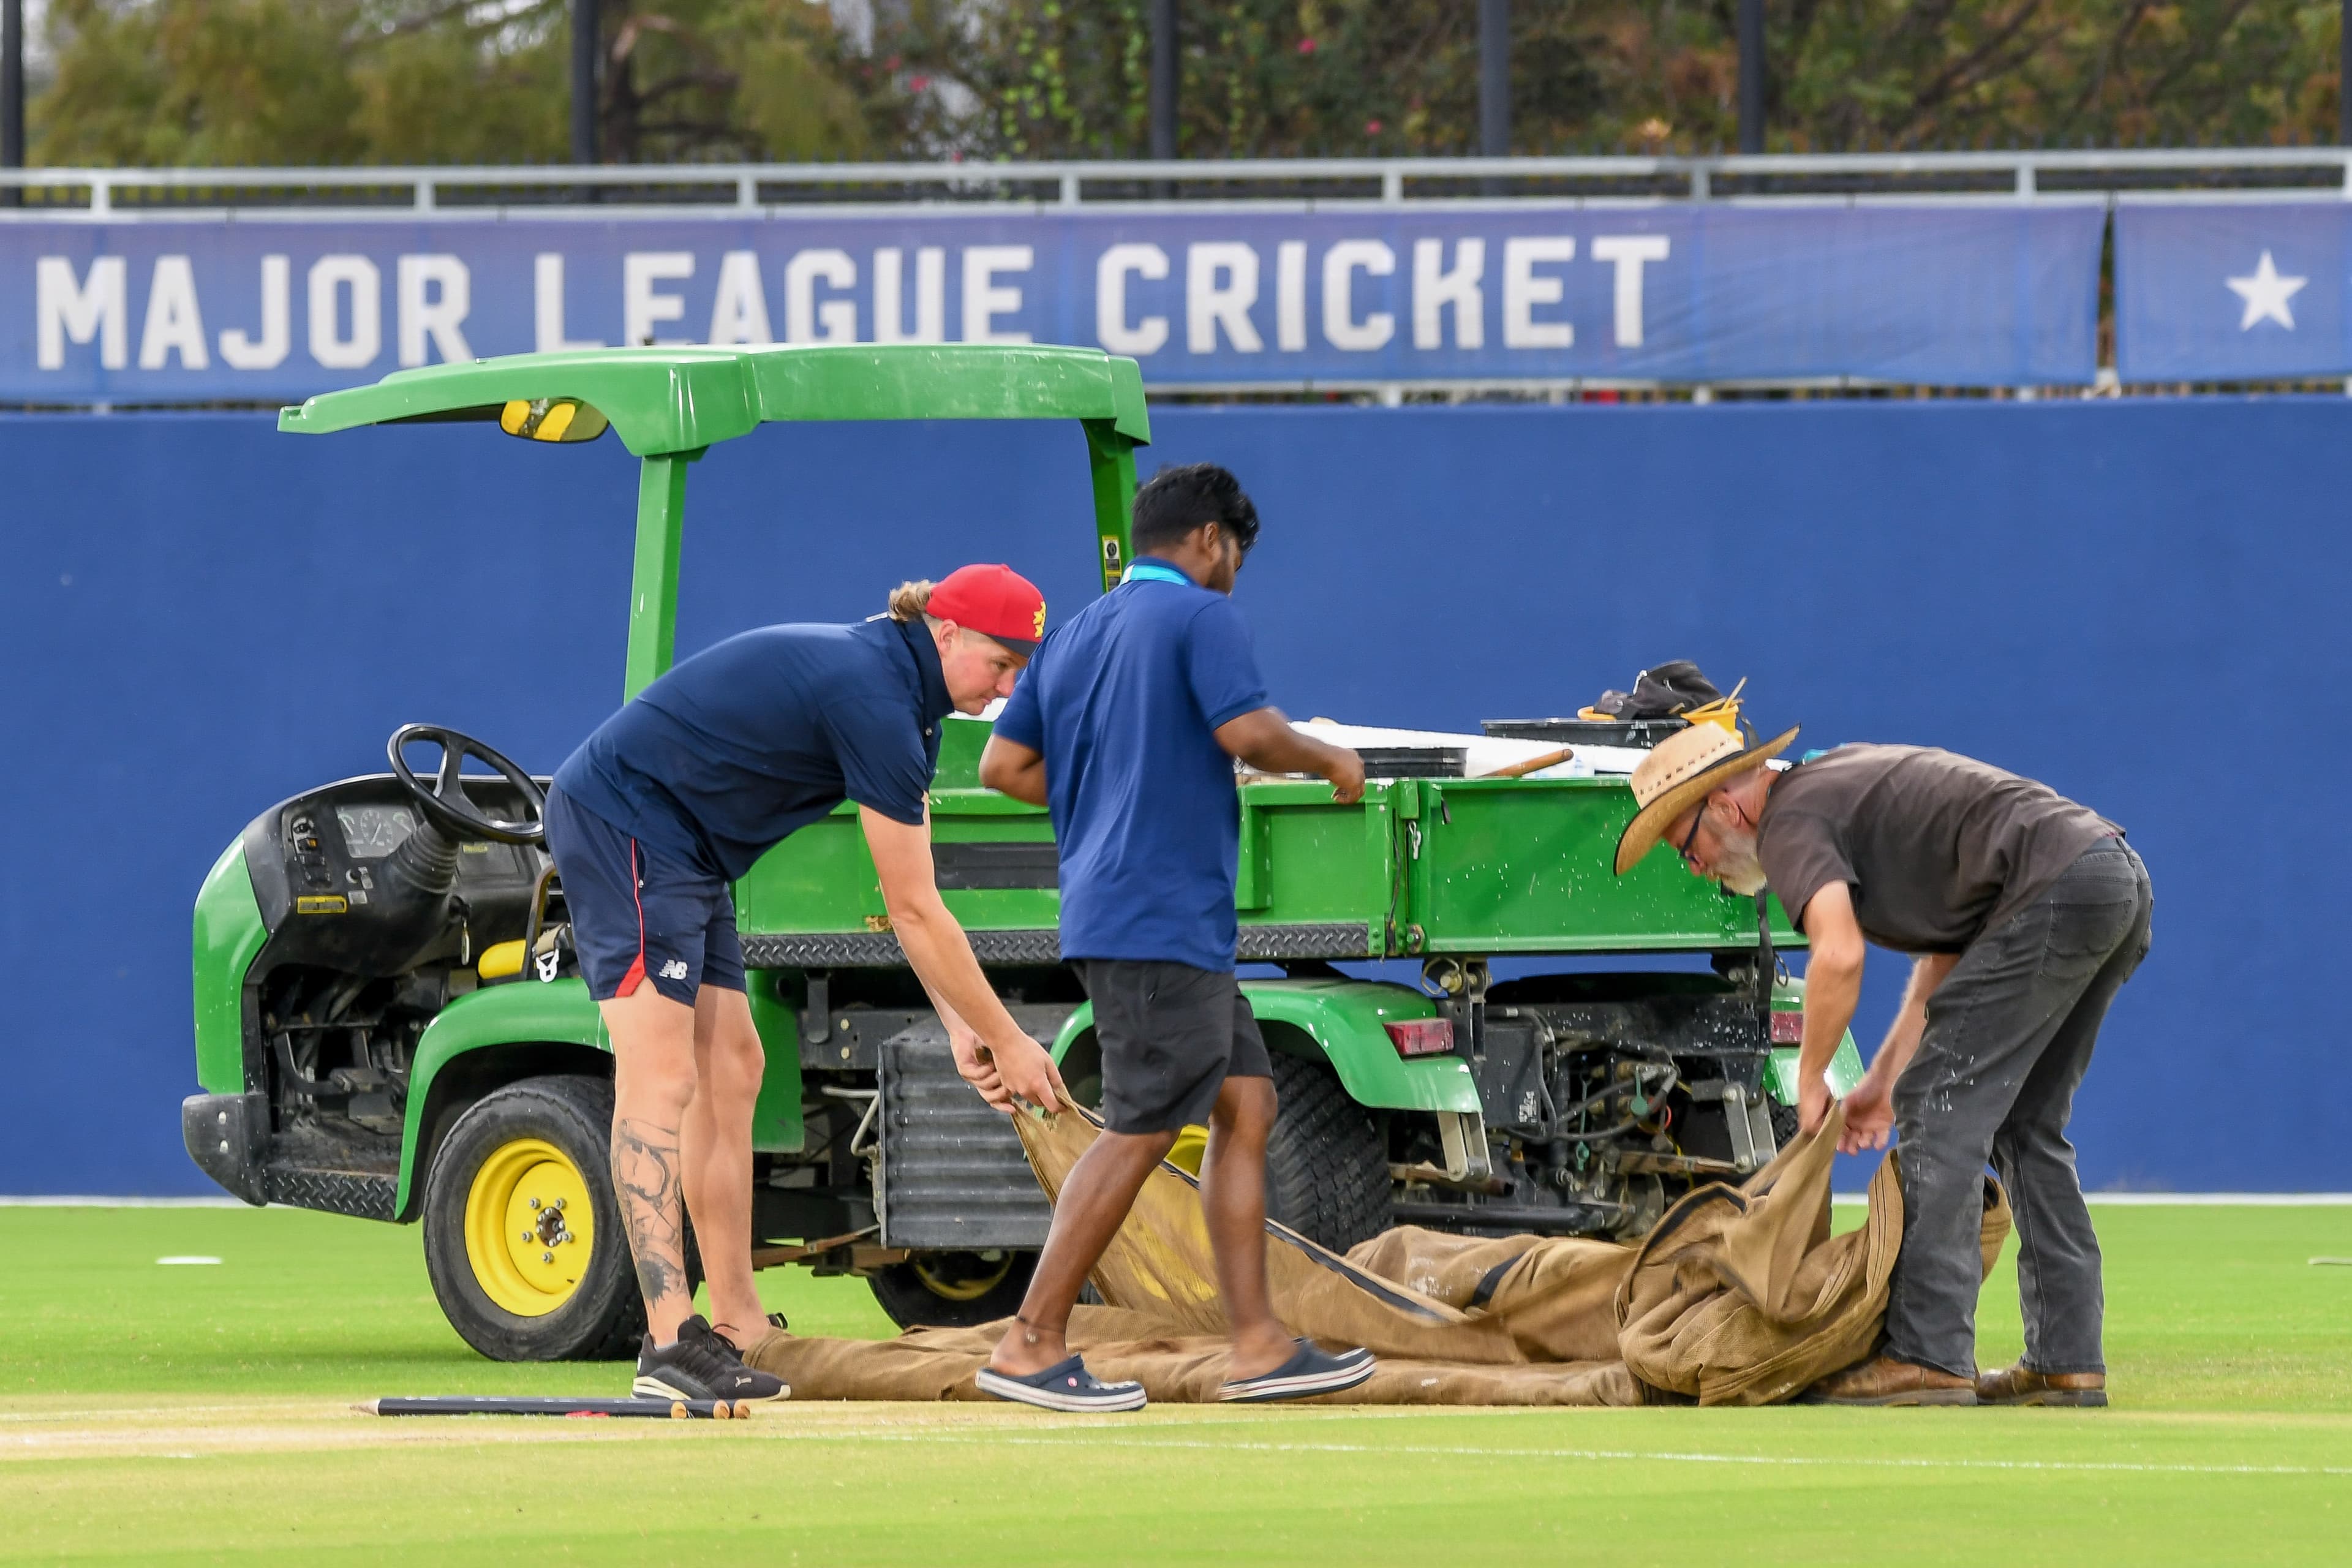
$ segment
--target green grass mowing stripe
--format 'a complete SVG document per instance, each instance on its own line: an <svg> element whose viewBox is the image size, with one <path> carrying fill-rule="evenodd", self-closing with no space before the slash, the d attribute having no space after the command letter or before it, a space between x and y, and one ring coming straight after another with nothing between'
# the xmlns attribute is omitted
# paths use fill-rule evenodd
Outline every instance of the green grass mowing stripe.
<svg viewBox="0 0 2352 1568"><path fill-rule="evenodd" d="M1383 1455L1698 1465L1862 1468L1926 1470L1937 1469L2231 1476L2331 1477L2352 1479L2352 1466L2138 1463L2124 1461L2015 1460L1918 1457L1769 1455L1661 1450L1552 1447L1501 1447L1483 1445L1353 1444L1235 1440L1214 1442L1101 1433L1066 1438L998 1434L965 1436L869 1433L807 1435L810 1441L922 1444L962 1441L991 1447L1072 1447L1266 1453Z"/></svg>
<svg viewBox="0 0 2352 1568"><path fill-rule="evenodd" d="M195 1457L170 1459L110 1451L0 1462L0 1560L317 1562L333 1553L432 1563L701 1561L750 1547L762 1562L992 1564L1397 1562L1596 1555L1649 1561L2084 1563L2341 1562L2352 1532L2352 1271L2309 1268L2306 1257L2352 1255L2352 1210L2104 1207L2114 1411L1165 1411L1101 1428L919 1407L812 1407L747 1424L655 1424L641 1438L483 1421L391 1442L366 1417L322 1417L323 1401L404 1392L577 1392L609 1388L618 1367L492 1365L472 1355L438 1318L413 1230L291 1211L1 1209L0 1415L8 1436L38 1434L58 1406L91 1402L84 1430L131 1441L144 1419ZM863 1285L776 1270L762 1285L804 1332L887 1333ZM2013 1279L2004 1265L1979 1311L1981 1357L2005 1363L2020 1344ZM268 1453L204 1447L206 1424L251 1427ZM219 1268L158 1268L167 1255L221 1256Z"/></svg>
<svg viewBox="0 0 2352 1568"><path fill-rule="evenodd" d="M350 1397L407 1393L562 1394L625 1392L627 1377L620 1365L490 1363L468 1349L444 1321L424 1268L420 1229L290 1209L0 1209L0 1317L13 1331L0 1345L0 1399L13 1394L325 1394ZM862 1281L778 1268L761 1276L764 1298L805 1333L878 1338L896 1331ZM219 1267L162 1267L159 1257L219 1256Z"/></svg>
<svg viewBox="0 0 2352 1568"><path fill-rule="evenodd" d="M579 1393L608 1390L620 1369L568 1365L499 1365L476 1357L444 1323L425 1277L418 1230L290 1210L86 1210L0 1209L0 1315L13 1329L0 1347L0 1400L10 1394L322 1394L349 1398L398 1393ZM2105 1209L2097 1217L2107 1257L2109 1353L2117 1399L2139 1408L2352 1412L2352 1271L2310 1268L2308 1257L2352 1255L2352 1209L2134 1207ZM763 1293L803 1333L878 1337L893 1331L861 1282L778 1269L761 1276ZM2005 1261L1988 1288L1979 1313L1980 1360L2002 1365L2022 1348L2012 1270ZM221 1256L220 1267L163 1268L153 1259L171 1255Z"/></svg>
<svg viewBox="0 0 2352 1568"><path fill-rule="evenodd" d="M1434 1445L1140 1447L1057 1433L1047 1442L961 1442L877 1454L873 1445L740 1441L766 1430L756 1421L745 1432L698 1424L644 1441L593 1440L0 1467L0 1496L9 1518L0 1560L304 1562L351 1552L364 1561L684 1563L748 1551L761 1563L1022 1564L1433 1563L1607 1558L1639 1563L2278 1563L2336 1562L2351 1502L2335 1478L2026 1470L1999 1474L1846 1465L1693 1467L1644 1456L1616 1459ZM1720 1423L1717 1412L1545 1412L1510 1424L1566 1429ZM1895 1430L1960 1432L1972 1415L1868 1412L1839 1425L1858 1454ZM1478 1416L1373 1422L1385 1436Z"/></svg>

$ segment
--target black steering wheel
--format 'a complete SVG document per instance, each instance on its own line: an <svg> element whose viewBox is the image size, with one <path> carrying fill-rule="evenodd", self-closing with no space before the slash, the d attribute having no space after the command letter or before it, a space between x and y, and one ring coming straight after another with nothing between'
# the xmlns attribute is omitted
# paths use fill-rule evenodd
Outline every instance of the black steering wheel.
<svg viewBox="0 0 2352 1568"><path fill-rule="evenodd" d="M488 816L467 795L460 778L464 757L471 756L488 764L520 793L536 816L544 819L545 793L519 765L479 741L442 726L412 723L396 730L387 746L392 773L415 798L427 818L446 831L463 838L486 838L516 845L541 845L544 837L543 820L510 821ZM430 742L441 747L441 763L430 784L412 770L403 754L407 744Z"/></svg>

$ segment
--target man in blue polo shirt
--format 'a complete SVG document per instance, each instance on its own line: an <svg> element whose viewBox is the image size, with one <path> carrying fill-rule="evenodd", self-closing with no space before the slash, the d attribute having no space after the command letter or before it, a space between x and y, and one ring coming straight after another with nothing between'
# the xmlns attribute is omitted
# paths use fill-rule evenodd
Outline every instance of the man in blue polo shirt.
<svg viewBox="0 0 2352 1568"><path fill-rule="evenodd" d="M1265 1260L1265 1158L1277 1105L1265 1047L1235 980L1238 815L1233 759L1269 773L1310 773L1328 779L1339 802L1360 799L1365 775L1357 753L1300 735L1267 700L1245 625L1227 596L1260 528L1255 508L1230 472L1205 463L1164 470L1137 493L1132 519L1135 561L1123 583L1050 637L998 719L980 767L984 784L1050 809L1060 857L1061 952L1077 963L1093 1005L1103 1068L1103 1132L1070 1173L1020 1314L978 1381L996 1396L1059 1410L1132 1410L1145 1403L1139 1384L1098 1383L1068 1351L1064 1331L1078 1292L1149 1176L1187 1123L1211 1127L1200 1191L1233 1342L1223 1398L1253 1401L1295 1398L1356 1386L1372 1373L1372 1357L1359 1349L1336 1357L1288 1334L1271 1308Z"/></svg>
<svg viewBox="0 0 2352 1568"><path fill-rule="evenodd" d="M946 1024L960 1068L994 1105L1057 1103L1063 1086L1050 1058L1006 1014L936 889L926 808L943 717L952 710L974 714L1010 690L1045 629L1045 605L1034 586L1004 565L976 565L894 592L887 614L854 626L783 625L742 633L677 665L600 727L556 773L545 818L583 976L601 1009L615 1058L612 1173L648 1318L635 1384L636 1394L677 1398L775 1399L790 1392L776 1378L743 1366L740 1354L766 1329L751 1268L751 1116L766 1058L750 1012L730 887L770 847L846 799L855 801L895 934ZM695 1315L684 1263L683 1218L690 1211L711 1291L712 1322Z"/></svg>

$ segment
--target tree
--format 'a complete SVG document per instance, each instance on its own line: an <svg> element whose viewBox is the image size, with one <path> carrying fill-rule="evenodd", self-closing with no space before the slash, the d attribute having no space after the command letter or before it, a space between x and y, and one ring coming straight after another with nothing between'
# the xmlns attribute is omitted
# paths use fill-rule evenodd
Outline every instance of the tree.
<svg viewBox="0 0 2352 1568"><path fill-rule="evenodd" d="M52 0L53 82L32 103L36 161L49 163L557 163L566 154L568 9L562 0ZM606 0L599 145L609 162L1144 156L1147 150L1147 0L873 0L871 37L852 37L814 0ZM2243 144L2333 140L2339 5L2317 0L1769 0L1769 145L1780 150L1931 149L1993 144ZM1475 8L1465 0L1182 0L1180 148L1189 157L1465 153L1477 144ZM1513 129L1518 152L1710 151L1735 141L1734 0L1524 0L1513 7Z"/></svg>
<svg viewBox="0 0 2352 1568"><path fill-rule="evenodd" d="M568 5L558 0L54 0L48 17L56 74L31 106L35 161L52 165L558 163L567 157ZM800 0L656 0L631 6L607 1L599 123L602 155L617 163L888 156L920 113L897 74L878 71L835 30L828 10Z"/></svg>
<svg viewBox="0 0 2352 1568"><path fill-rule="evenodd" d="M2338 5L2229 0L1772 0L1768 18L1771 147L1780 150L1932 149L1998 144L2252 144L2334 139ZM1467 153L1476 146L1475 7L1457 0L1187 0L1183 10L1181 150L1191 157ZM1710 151L1736 141L1734 0L1581 0L1574 5L1522 3L1512 8L1516 151ZM1004 0L989 7L966 78L989 108L974 132L985 150L1002 156L1143 156L1145 89L1140 0Z"/></svg>
<svg viewBox="0 0 2352 1568"><path fill-rule="evenodd" d="M1326 153L1460 153L1475 147L1477 8L1448 0L1192 0L1181 10L1180 149L1192 157L1312 156ZM1145 156L1148 45L1142 0L1011 0L983 12L965 79L988 107L973 128L978 145L1000 156ZM1582 6L1525 5L1515 7L1514 114L1525 139L1555 144L1609 111L1601 82L1591 61L1598 37Z"/></svg>
<svg viewBox="0 0 2352 1568"><path fill-rule="evenodd" d="M51 85L27 106L32 153L39 163L112 165L357 162L366 150L352 123L361 105L358 89L346 71L332 68L346 22L315 0L246 0L231 5L135 6L100 0L53 0L47 16L57 63Z"/></svg>
<svg viewBox="0 0 2352 1568"><path fill-rule="evenodd" d="M2252 4L2252 0L1801 0L1782 9L1772 47L1791 63L1774 97L1789 145L1832 148L1880 145L1911 148L2012 143L2226 145L2333 141L2336 119L2337 5Z"/></svg>

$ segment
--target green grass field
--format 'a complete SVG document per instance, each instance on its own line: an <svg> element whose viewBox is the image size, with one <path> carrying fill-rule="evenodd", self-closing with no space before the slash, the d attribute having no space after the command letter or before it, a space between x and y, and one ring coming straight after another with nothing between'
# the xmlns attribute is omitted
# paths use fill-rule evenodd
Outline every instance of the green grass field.
<svg viewBox="0 0 2352 1568"><path fill-rule="evenodd" d="M2310 1256L2352 1257L2352 1208L2108 1207L2099 1212L2108 1258L2111 1410L1433 1412L1167 1408L1091 1423L1002 1407L803 1405L751 1423L376 1420L349 1413L348 1400L398 1392L625 1392L620 1366L502 1366L478 1360L443 1323L427 1289L417 1232L290 1211L0 1208L0 1561L571 1563L2262 1563L2352 1561L2352 1268L2309 1267ZM861 1285L778 1271L770 1296L803 1332L878 1335L890 1330ZM2004 1264L1980 1312L1981 1358L2004 1364L2020 1348L2013 1279ZM220 1267L159 1267L167 1255L217 1255Z"/></svg>

